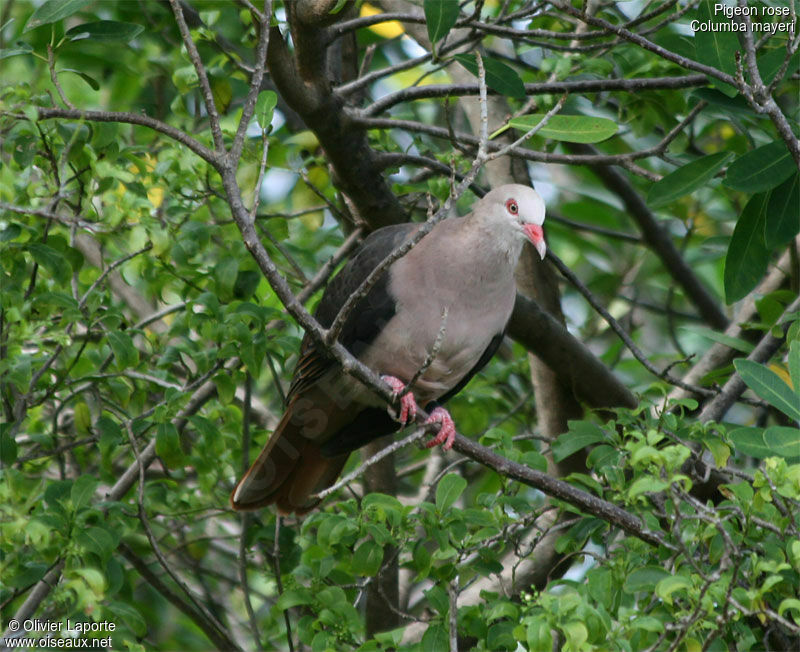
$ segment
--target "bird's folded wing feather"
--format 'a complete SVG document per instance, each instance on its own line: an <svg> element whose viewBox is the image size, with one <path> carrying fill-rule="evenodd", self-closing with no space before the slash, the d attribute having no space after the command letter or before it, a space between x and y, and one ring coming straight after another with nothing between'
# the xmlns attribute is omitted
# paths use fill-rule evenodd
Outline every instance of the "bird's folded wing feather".
<svg viewBox="0 0 800 652"><path fill-rule="evenodd" d="M315 312L315 317L324 328L330 327L343 305L373 270L396 248L418 228L418 224L406 223L380 229L367 237L355 255L329 284ZM367 294L355 307L346 320L338 340L356 357L372 342L395 313L395 302L388 289L389 270L387 269ZM302 342L301 350L287 398L287 402L310 388L335 366L335 360L317 348L307 333Z"/></svg>

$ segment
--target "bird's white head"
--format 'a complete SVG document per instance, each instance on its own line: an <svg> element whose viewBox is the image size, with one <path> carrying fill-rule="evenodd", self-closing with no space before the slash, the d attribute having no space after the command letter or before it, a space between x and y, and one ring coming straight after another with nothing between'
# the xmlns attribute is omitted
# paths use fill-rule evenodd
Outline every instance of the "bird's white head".
<svg viewBox="0 0 800 652"><path fill-rule="evenodd" d="M533 189L527 186L516 184L507 184L494 189L485 195L481 201L481 207L487 209L486 213L490 214L499 227L507 229L509 225L514 233L529 240L534 246L543 260L546 254L546 246L542 227L545 217L545 205L539 194Z"/></svg>

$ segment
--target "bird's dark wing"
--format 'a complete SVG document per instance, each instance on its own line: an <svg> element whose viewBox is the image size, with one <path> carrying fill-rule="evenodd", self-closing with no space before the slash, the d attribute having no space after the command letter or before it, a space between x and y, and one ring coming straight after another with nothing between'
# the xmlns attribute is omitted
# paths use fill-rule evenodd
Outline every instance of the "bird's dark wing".
<svg viewBox="0 0 800 652"><path fill-rule="evenodd" d="M370 234L365 240L352 258L328 285L315 312L315 317L323 327L328 328L333 322L340 309L372 271L382 261L420 225L410 223L382 227ZM386 270L364 298L359 301L346 320L341 332L339 340L353 355L357 356L378 336L385 324L395 315L395 301L388 290L390 270ZM295 369L287 400L315 384L336 362L318 349L307 334L303 340L300 356Z"/></svg>

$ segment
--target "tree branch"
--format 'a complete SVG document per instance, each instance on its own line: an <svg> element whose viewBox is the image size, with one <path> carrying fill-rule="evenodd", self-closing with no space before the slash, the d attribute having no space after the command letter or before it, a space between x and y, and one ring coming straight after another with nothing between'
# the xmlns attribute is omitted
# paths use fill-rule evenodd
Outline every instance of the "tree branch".
<svg viewBox="0 0 800 652"><path fill-rule="evenodd" d="M85 120L97 122L113 122L124 123L147 127L165 135L185 146L210 164L215 165L219 159L218 153L208 148L195 139L179 129L146 115L137 113L102 111L90 111L40 107L36 107L38 119L43 120L57 118L61 118L73 120Z"/></svg>
<svg viewBox="0 0 800 652"><path fill-rule="evenodd" d="M728 324L728 319L716 300L706 288L685 260L664 229L658 222L641 196L620 172L604 164L596 165L590 164L593 170L607 186L621 198L630 214L639 225L643 237L647 243L659 257L667 270L679 284L708 324L717 329L724 330ZM570 149L587 156L596 155L597 150L589 145L573 144Z"/></svg>
<svg viewBox="0 0 800 652"><path fill-rule="evenodd" d="M552 3L556 7L586 23L614 33L625 40L636 44L646 50L650 51L663 58L690 70L694 70L724 82L732 86L737 87L734 77L717 69L684 57L662 47L640 35L629 30L588 14L571 6L570 2L563 0L559 0Z"/></svg>
<svg viewBox="0 0 800 652"><path fill-rule="evenodd" d="M576 395L594 408L623 406L633 408L639 403L634 396L594 354L551 315L540 308L536 302L518 294L508 326L508 335L517 341L547 364L558 376L562 383L572 388Z"/></svg>
<svg viewBox="0 0 800 652"><path fill-rule="evenodd" d="M616 91L637 92L647 90L660 90L699 87L707 85L706 75L687 75L678 77L584 80L532 83L525 83L525 94L529 97L533 95L571 93L596 93ZM477 84L432 84L423 86L406 88L386 94L364 109L361 114L365 118L379 115L399 103L423 99L459 96L478 96L479 89ZM489 94L495 95L499 93L490 89Z"/></svg>
<svg viewBox="0 0 800 652"><path fill-rule="evenodd" d="M720 421L745 390L747 387L738 373L734 373L724 385L721 392L704 406L697 419L699 423L705 423L711 421ZM778 338L774 337L770 330L760 341L754 350L747 356L748 360L763 363L769 360L777 351L785 341L785 336ZM800 310L800 298L797 298L782 314L789 315Z"/></svg>

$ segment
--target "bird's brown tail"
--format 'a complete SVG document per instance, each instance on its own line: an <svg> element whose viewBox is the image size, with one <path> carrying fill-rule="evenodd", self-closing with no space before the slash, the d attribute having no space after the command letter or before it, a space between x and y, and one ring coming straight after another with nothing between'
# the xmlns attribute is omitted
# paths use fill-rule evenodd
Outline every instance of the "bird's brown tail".
<svg viewBox="0 0 800 652"><path fill-rule="evenodd" d="M302 514L310 510L319 502L311 496L334 483L347 459L347 454L327 458L322 455L318 444L301 434L302 426L292 422L292 411L291 406L286 412L257 458L231 494L230 501L234 510L253 510L275 503L281 512Z"/></svg>

